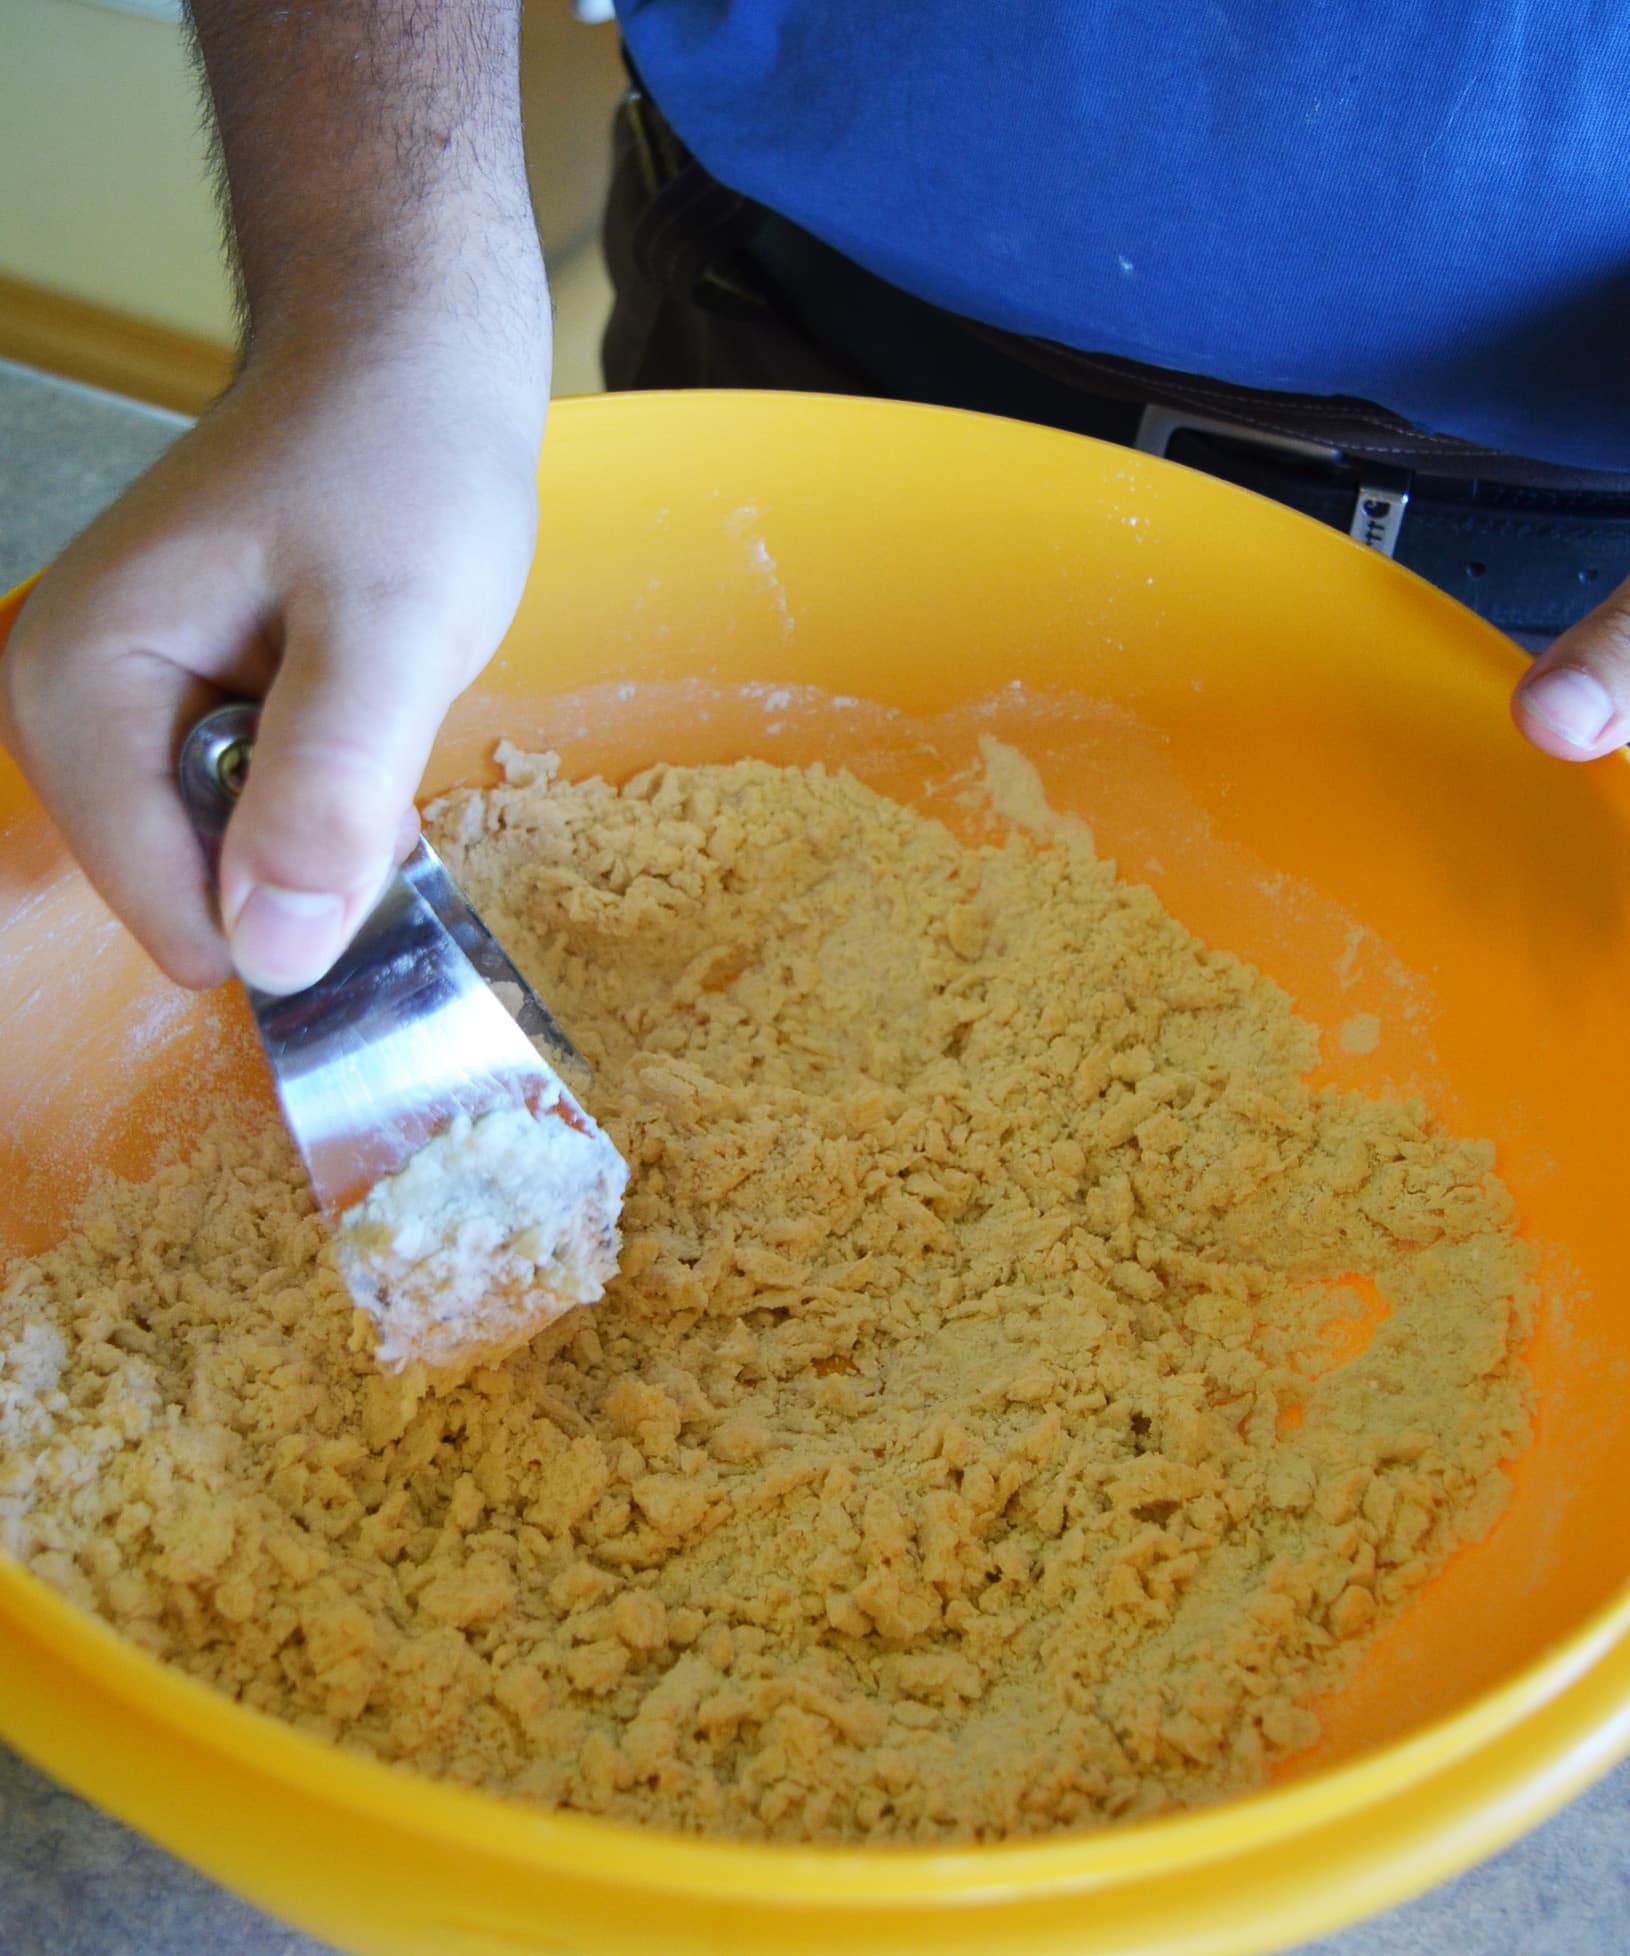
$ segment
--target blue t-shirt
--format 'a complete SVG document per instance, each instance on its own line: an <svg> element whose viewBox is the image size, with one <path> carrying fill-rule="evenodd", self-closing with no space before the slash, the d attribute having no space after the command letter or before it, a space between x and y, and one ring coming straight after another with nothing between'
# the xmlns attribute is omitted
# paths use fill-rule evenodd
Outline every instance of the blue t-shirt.
<svg viewBox="0 0 1630 1956"><path fill-rule="evenodd" d="M1574 466L1630 470L1630 5L1616 0L820 0L621 0L620 19L633 57L673 127L713 173L909 293L993 325L1254 387L1364 396L1434 431Z"/></svg>

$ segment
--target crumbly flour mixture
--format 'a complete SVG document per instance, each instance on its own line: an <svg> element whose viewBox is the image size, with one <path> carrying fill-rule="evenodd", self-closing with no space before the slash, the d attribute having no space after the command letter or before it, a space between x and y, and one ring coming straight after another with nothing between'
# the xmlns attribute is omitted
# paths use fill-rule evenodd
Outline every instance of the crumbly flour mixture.
<svg viewBox="0 0 1630 1956"><path fill-rule="evenodd" d="M554 1099L534 1113L524 1106L495 1109L474 1120L462 1115L345 1213L336 1232L335 1254L352 1293L374 1321L376 1358L390 1370L422 1367L427 1374L456 1381L480 1363L496 1363L573 1307L598 1301L618 1262L617 1218L628 1170L610 1142L557 1081Z"/></svg>
<svg viewBox="0 0 1630 1956"><path fill-rule="evenodd" d="M230 1113L146 1184L102 1186L56 1251L12 1266L0 1305L0 1543L59 1588L196 1677L358 1751L538 1801L690 1830L784 1839L964 1840L1087 1826L1247 1790L1319 1730L1310 1702L1343 1679L1366 1638L1502 1509L1501 1462L1527 1439L1529 1278L1489 1146L1445 1133L1421 1108L1306 1086L1318 1039L1272 982L1191 936L1071 831L977 848L845 777L764 766L649 770L623 788L558 783L548 762L507 753L508 785L441 805L435 840L595 1067L592 1106L631 1164L621 1275L528 1348L441 1394L381 1372L354 1325L329 1247L276 1124Z"/></svg>

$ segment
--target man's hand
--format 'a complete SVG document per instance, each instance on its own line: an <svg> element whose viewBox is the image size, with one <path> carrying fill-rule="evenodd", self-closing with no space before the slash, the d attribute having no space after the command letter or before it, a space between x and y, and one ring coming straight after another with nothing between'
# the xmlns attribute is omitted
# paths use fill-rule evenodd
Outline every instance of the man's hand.
<svg viewBox="0 0 1630 1956"><path fill-rule="evenodd" d="M220 982L232 969L268 991L294 990L321 976L361 921L405 840L413 793L445 708L489 658L517 603L535 540L535 407L490 385L476 356L396 343L249 369L221 403L69 549L27 602L0 668L0 730L95 885L171 978L196 987ZM218 930L199 851L172 786L177 745L194 718L224 696L264 696L265 704L251 777L222 849Z"/></svg>
<svg viewBox="0 0 1630 1956"><path fill-rule="evenodd" d="M0 731L98 888L172 978L201 987L238 972L265 990L294 991L321 976L361 921L412 826L411 796L445 707L489 657L515 609L535 539L535 470L549 392L549 311L520 140L517 0L192 0L190 14L217 118L248 331L245 368L226 397L62 557L27 602L0 667ZM252 771L222 846L218 926L172 778L179 742L195 717L223 695L266 697Z"/></svg>
<svg viewBox="0 0 1630 1956"><path fill-rule="evenodd" d="M1630 743L1630 585L1627 581L1600 607L1560 636L1532 665L1513 694L1513 716L1525 736L1544 752L1571 761L1591 760Z"/></svg>

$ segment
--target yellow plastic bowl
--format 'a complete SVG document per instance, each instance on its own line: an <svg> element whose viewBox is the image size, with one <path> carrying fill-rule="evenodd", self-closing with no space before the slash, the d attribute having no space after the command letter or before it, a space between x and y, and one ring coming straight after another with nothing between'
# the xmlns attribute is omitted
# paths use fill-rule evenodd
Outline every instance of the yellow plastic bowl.
<svg viewBox="0 0 1630 1956"><path fill-rule="evenodd" d="M1379 1050L1330 1060L1328 1078L1419 1091L1462 1132L1490 1135L1542 1258L1547 1301L1532 1353L1541 1404L1537 1444L1514 1466L1512 1506L1487 1544L1461 1555L1370 1651L1354 1683L1325 1706L1324 1742L1259 1797L1126 1830L969 1851L801 1850L687 1840L513 1806L352 1758L233 1705L130 1649L13 1566L0 1565L0 1732L47 1769L255 1901L350 1950L394 1956L795 1952L1249 1952L1287 1945L1399 1899L1510 1840L1630 1750L1630 1332L1623 1249L1630 775L1618 758L1573 771L1527 750L1509 726L1505 698L1521 660L1503 639L1420 581L1315 524L1171 465L1027 426L896 405L801 397L698 395L573 402L557 410L542 476L541 554L514 629L479 688L458 706L426 787L477 773L497 734L556 744L569 770L623 774L652 759L825 756L908 795L965 761L981 728L1017 741L1116 859L1209 940L1255 960L1331 1032L1358 1011L1381 1018ZM226 994L190 1003L158 979L73 872L15 771L0 761L0 1255L45 1244L97 1163L138 1171L151 1154L155 1111L211 1066L264 1095L238 1006ZM802 686L876 705L821 705Z"/></svg>

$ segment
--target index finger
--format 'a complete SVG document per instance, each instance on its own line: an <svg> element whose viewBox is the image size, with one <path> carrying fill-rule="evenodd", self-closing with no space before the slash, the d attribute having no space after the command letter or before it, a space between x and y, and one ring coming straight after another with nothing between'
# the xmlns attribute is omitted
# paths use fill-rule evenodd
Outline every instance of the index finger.
<svg viewBox="0 0 1630 1956"><path fill-rule="evenodd" d="M54 654L0 661L5 741L91 883L169 978L197 990L221 983L232 971L216 916L201 849L175 791L174 767L181 740L192 723L222 696L216 688L154 653L128 648L98 662Z"/></svg>

